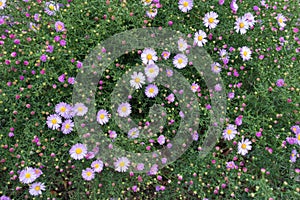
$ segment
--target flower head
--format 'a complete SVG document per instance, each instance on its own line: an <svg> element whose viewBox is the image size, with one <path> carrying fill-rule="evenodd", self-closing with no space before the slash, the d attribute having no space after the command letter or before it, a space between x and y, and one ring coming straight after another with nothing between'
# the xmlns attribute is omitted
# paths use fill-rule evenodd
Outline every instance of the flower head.
<svg viewBox="0 0 300 200"><path fill-rule="evenodd" d="M153 79L157 77L159 73L159 67L157 65L153 64L149 64L145 69L145 73L148 78Z"/></svg>
<svg viewBox="0 0 300 200"><path fill-rule="evenodd" d="M47 117L47 123L46 121L48 128L51 128L53 130L57 129L59 128L61 123L62 123L61 118L61 117L56 114L53 114Z"/></svg>
<svg viewBox="0 0 300 200"><path fill-rule="evenodd" d="M204 19L203 24L204 22L204 25L210 29L216 28L216 27L219 22L218 18L217 20L218 14L214 12L208 12L210 13L206 13Z"/></svg>
<svg viewBox="0 0 300 200"><path fill-rule="evenodd" d="M250 60L251 59L251 55L252 53L250 49L248 47L244 46L240 49L240 54L243 60L243 61Z"/></svg>
<svg viewBox="0 0 300 200"><path fill-rule="evenodd" d="M237 33L245 34L249 28L249 24L245 17L240 17L236 20L234 29L235 29Z"/></svg>
<svg viewBox="0 0 300 200"><path fill-rule="evenodd" d="M173 65L174 64L176 68L181 69L186 67L188 63L188 59L187 56L186 56L183 54L178 54L174 57L173 61Z"/></svg>
<svg viewBox="0 0 300 200"><path fill-rule="evenodd" d="M207 35L204 31L200 30L199 31L195 33L194 38L194 44L195 44L200 47L202 47L207 41L208 40L204 38L207 38Z"/></svg>
<svg viewBox="0 0 300 200"><path fill-rule="evenodd" d="M137 138L139 136L139 132L138 128L133 128L131 129L130 129L128 133L128 137L132 139Z"/></svg>
<svg viewBox="0 0 300 200"><path fill-rule="evenodd" d="M99 172L98 173L102 171L103 169L103 162L100 160L95 160L97 161L93 161L91 165L91 166L95 172Z"/></svg>
<svg viewBox="0 0 300 200"><path fill-rule="evenodd" d="M223 132L223 136L225 140L232 140L235 136L237 133L236 127L234 125L230 124L229 124Z"/></svg>
<svg viewBox="0 0 300 200"><path fill-rule="evenodd" d="M20 182L27 184L34 182L36 180L37 176L33 168L29 167L28 167L24 169L20 172L19 178Z"/></svg>
<svg viewBox="0 0 300 200"><path fill-rule="evenodd" d="M73 110L72 106L64 102L62 102L58 104L55 107L55 112L61 116L67 119L71 118L72 116L73 118Z"/></svg>
<svg viewBox="0 0 300 200"><path fill-rule="evenodd" d="M35 183L33 183L29 188L29 193L33 196L37 196L42 194L42 190L43 192L46 188L44 184L45 183L37 182Z"/></svg>
<svg viewBox="0 0 300 200"><path fill-rule="evenodd" d="M0 0L0 10L3 10L5 8L6 4L6 0Z"/></svg>
<svg viewBox="0 0 300 200"><path fill-rule="evenodd" d="M153 84L151 84L147 86L145 90L145 93L148 98L153 98L158 94L158 90L159 91L157 86Z"/></svg>
<svg viewBox="0 0 300 200"><path fill-rule="evenodd" d="M287 21L286 17L281 14L278 14L276 18L275 18L277 21L279 26L281 27L285 27L286 25L287 24L283 23Z"/></svg>
<svg viewBox="0 0 300 200"><path fill-rule="evenodd" d="M170 56L170 52L168 51L163 51L161 55L164 60L167 60Z"/></svg>
<svg viewBox="0 0 300 200"><path fill-rule="evenodd" d="M130 86L136 89L138 89L142 87L142 84L145 84L145 77L142 72L133 72L132 76L131 74Z"/></svg>
<svg viewBox="0 0 300 200"><path fill-rule="evenodd" d="M294 148L294 150L292 150L290 158L291 162L296 162L297 156L297 152Z"/></svg>
<svg viewBox="0 0 300 200"><path fill-rule="evenodd" d="M191 86L192 93L193 91L194 93L197 92L200 87L197 83L194 82Z"/></svg>
<svg viewBox="0 0 300 200"><path fill-rule="evenodd" d="M61 129L64 135L65 134L70 134L68 133L72 132L74 125L73 121L69 119L65 121L62 125Z"/></svg>
<svg viewBox="0 0 300 200"><path fill-rule="evenodd" d="M59 11L59 5L52 1L48 2L46 2L45 5L45 11L48 15L53 16L51 15L55 15L56 12Z"/></svg>
<svg viewBox="0 0 300 200"><path fill-rule="evenodd" d="M109 120L108 113L106 110L102 109L98 111L97 115L97 119L98 123L102 125L106 124Z"/></svg>
<svg viewBox="0 0 300 200"><path fill-rule="evenodd" d="M179 0L178 5L179 5L179 9L183 12L187 12L191 10L193 6L193 0Z"/></svg>
<svg viewBox="0 0 300 200"><path fill-rule="evenodd" d="M221 72L221 65L219 63L215 62L211 64L211 69L213 73L217 74Z"/></svg>
<svg viewBox="0 0 300 200"><path fill-rule="evenodd" d="M58 20L55 24L55 28L57 32L60 32L65 31L65 27L63 22L59 21Z"/></svg>
<svg viewBox="0 0 300 200"><path fill-rule="evenodd" d="M158 59L156 51L155 51L151 48L145 48L142 53L141 56L143 63L147 65L148 64L153 64Z"/></svg>
<svg viewBox="0 0 300 200"><path fill-rule="evenodd" d="M252 149L252 145L251 147L252 142L247 139L246 140L242 139L242 141L238 142L238 154L245 155L249 152L248 151Z"/></svg>
<svg viewBox="0 0 300 200"><path fill-rule="evenodd" d="M83 116L88 112L88 108L82 103L76 103L73 108L74 114L77 116Z"/></svg>
<svg viewBox="0 0 300 200"><path fill-rule="evenodd" d="M181 51L182 52L186 50L188 45L187 44L186 40L185 40L181 38L180 38L177 43L178 43L178 47L179 51Z"/></svg>
<svg viewBox="0 0 300 200"><path fill-rule="evenodd" d="M87 153L87 149L86 146L80 143L76 143L78 144L73 145L69 151L70 156L74 159L76 160L80 160L84 158L85 157Z"/></svg>
<svg viewBox="0 0 300 200"><path fill-rule="evenodd" d="M95 178L95 176L94 172L91 168L87 168L84 170L82 170L82 176L84 180L89 181L90 181Z"/></svg>
<svg viewBox="0 0 300 200"><path fill-rule="evenodd" d="M127 102L123 103L121 103L118 108L117 111L119 116L122 117L128 117L130 115L131 111L131 105Z"/></svg>
<svg viewBox="0 0 300 200"><path fill-rule="evenodd" d="M127 171L128 167L129 167L130 163L129 159L125 157L120 157L122 158L118 158L118 160L114 163L115 169L115 170L119 172L123 172Z"/></svg>

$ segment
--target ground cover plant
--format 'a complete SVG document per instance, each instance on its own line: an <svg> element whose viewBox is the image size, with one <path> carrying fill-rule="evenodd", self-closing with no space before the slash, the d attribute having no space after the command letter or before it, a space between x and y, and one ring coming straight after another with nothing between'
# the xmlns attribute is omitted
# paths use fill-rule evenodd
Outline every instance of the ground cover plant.
<svg viewBox="0 0 300 200"><path fill-rule="evenodd" d="M300 199L300 122L299 105L300 101L299 44L300 8L298 0L264 0L260 1L224 0L91 0L87 1L71 0L44 1L39 0L0 0L0 185L0 199L205 199ZM147 30L156 34L146 35ZM114 57L114 53L119 51L120 55ZM138 47L130 46L135 41Z"/></svg>

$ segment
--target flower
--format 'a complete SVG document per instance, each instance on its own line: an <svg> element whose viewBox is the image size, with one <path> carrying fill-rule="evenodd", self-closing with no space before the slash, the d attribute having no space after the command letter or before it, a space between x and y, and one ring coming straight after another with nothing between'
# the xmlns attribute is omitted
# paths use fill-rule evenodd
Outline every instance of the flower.
<svg viewBox="0 0 300 200"><path fill-rule="evenodd" d="M33 196L37 196L42 194L42 190L43 191L46 189L44 183L38 182L34 183L29 187L29 193Z"/></svg>
<svg viewBox="0 0 300 200"><path fill-rule="evenodd" d="M36 175L36 178L40 177L43 173L41 169L37 168L34 168L34 171Z"/></svg>
<svg viewBox="0 0 300 200"><path fill-rule="evenodd" d="M194 82L191 86L191 89L194 93L197 92L198 89L200 88L199 85Z"/></svg>
<svg viewBox="0 0 300 200"><path fill-rule="evenodd" d="M109 120L108 113L106 110L102 109L98 111L97 115L97 119L98 123L100 123L102 125L106 124Z"/></svg>
<svg viewBox="0 0 300 200"><path fill-rule="evenodd" d="M72 117L72 110L73 112L72 106L71 106L68 104L64 102L61 102L55 106L55 112L61 116L68 119Z"/></svg>
<svg viewBox="0 0 300 200"><path fill-rule="evenodd" d="M77 116L83 116L88 112L88 108L82 103L76 103L73 108L74 114Z"/></svg>
<svg viewBox="0 0 300 200"><path fill-rule="evenodd" d="M158 90L159 91L157 86L153 84L151 84L147 86L145 90L145 93L148 98L153 98L158 94Z"/></svg>
<svg viewBox="0 0 300 200"><path fill-rule="evenodd" d="M128 138L129 138L133 139L138 137L139 136L139 132L138 128L133 128L129 130L128 134Z"/></svg>
<svg viewBox="0 0 300 200"><path fill-rule="evenodd" d="M65 31L65 27L63 22L59 21L58 20L55 24L55 28L57 32L60 32Z"/></svg>
<svg viewBox="0 0 300 200"><path fill-rule="evenodd" d="M230 169L235 169L239 168L235 165L234 161L231 161L226 163L226 167Z"/></svg>
<svg viewBox="0 0 300 200"><path fill-rule="evenodd" d="M284 79L278 79L276 83L276 86L279 87L283 87L284 85Z"/></svg>
<svg viewBox="0 0 300 200"><path fill-rule="evenodd" d="M125 172L128 168L130 164L130 163L129 159L125 157L120 157L122 158L118 158L118 159L115 163L114 161L115 170L119 172Z"/></svg>
<svg viewBox="0 0 300 200"><path fill-rule="evenodd" d="M207 41L207 39L204 39L208 36L207 35L204 31L200 30L199 31L195 33L194 38L194 44L199 45L197 46L202 47Z"/></svg>
<svg viewBox="0 0 300 200"><path fill-rule="evenodd" d="M29 28L33 31L35 32L39 30L38 26L34 23L30 22L29 24Z"/></svg>
<svg viewBox="0 0 300 200"><path fill-rule="evenodd" d="M84 180L89 181L90 181L95 178L95 176L94 172L91 168L87 168L84 170L82 170L82 176Z"/></svg>
<svg viewBox="0 0 300 200"><path fill-rule="evenodd" d="M277 21L279 26L281 27L285 27L286 25L287 24L283 23L287 21L286 17L281 14L278 14L276 18L275 18Z"/></svg>
<svg viewBox="0 0 300 200"><path fill-rule="evenodd" d="M245 141L243 138L241 142L238 142L238 154L245 155L249 152L247 151L252 149L251 143L252 145L252 142L247 139Z"/></svg>
<svg viewBox="0 0 300 200"><path fill-rule="evenodd" d="M27 184L34 182L36 180L37 176L33 168L32 167L28 167L24 169L20 172L19 178L20 182Z"/></svg>
<svg viewBox="0 0 300 200"><path fill-rule="evenodd" d="M161 55L164 60L167 60L169 58L170 54L170 52L168 51L163 51Z"/></svg>
<svg viewBox="0 0 300 200"><path fill-rule="evenodd" d="M165 136L164 135L160 135L157 139L157 142L161 145L163 145L165 142Z"/></svg>
<svg viewBox="0 0 300 200"><path fill-rule="evenodd" d="M218 14L214 12L208 12L210 13L206 13L204 19L203 24L204 22L205 27L209 27L209 29L211 29L216 28L216 27L219 22L219 20L217 20Z"/></svg>
<svg viewBox="0 0 300 200"><path fill-rule="evenodd" d="M236 4L236 0L232 0L231 4L230 2L230 7L233 13L236 14L236 13L238 9L238 5Z"/></svg>
<svg viewBox="0 0 300 200"><path fill-rule="evenodd" d="M132 79L130 81L130 86L136 89L138 89L142 87L142 84L145 84L145 77L142 72L133 72L133 74L131 76Z"/></svg>
<svg viewBox="0 0 300 200"><path fill-rule="evenodd" d="M140 171L144 169L144 164L142 163L138 163L136 168L138 168L136 169Z"/></svg>
<svg viewBox="0 0 300 200"><path fill-rule="evenodd" d="M297 152L294 148L294 150L292 150L290 158L291 162L296 162L297 156Z"/></svg>
<svg viewBox="0 0 300 200"><path fill-rule="evenodd" d="M62 123L61 118L61 117L56 114L53 114L47 117L47 123L46 121L48 128L51 128L53 130L57 129L59 128L61 123Z"/></svg>
<svg viewBox="0 0 300 200"><path fill-rule="evenodd" d="M256 22L254 18L255 18L252 13L248 12L249 13L245 13L244 16L244 17L247 21L250 27L254 26L255 22Z"/></svg>
<svg viewBox="0 0 300 200"><path fill-rule="evenodd" d="M251 58L251 54L252 54L250 49L248 47L244 46L240 49L240 54L243 60L244 61L252 59Z"/></svg>
<svg viewBox="0 0 300 200"><path fill-rule="evenodd" d="M142 61L143 63L147 65L148 64L153 64L158 59L156 51L155 51L151 48L145 48L142 53L141 55Z"/></svg>
<svg viewBox="0 0 300 200"><path fill-rule="evenodd" d="M11 198L7 196L3 195L1 197L0 195L0 200L11 200Z"/></svg>
<svg viewBox="0 0 300 200"><path fill-rule="evenodd" d="M153 64L149 64L145 69L145 73L148 78L153 79L157 77L159 73L159 67L157 65Z"/></svg>
<svg viewBox="0 0 300 200"><path fill-rule="evenodd" d="M174 64L176 68L180 69L185 68L188 62L188 58L183 54L178 54L174 57L173 61L173 65Z"/></svg>
<svg viewBox="0 0 300 200"><path fill-rule="evenodd" d="M152 2L152 0L142 0L142 1L146 7L146 5L150 5Z"/></svg>
<svg viewBox="0 0 300 200"><path fill-rule="evenodd" d="M183 12L187 12L191 10L193 6L193 0L179 0L178 5L179 5L179 9Z"/></svg>
<svg viewBox="0 0 300 200"><path fill-rule="evenodd" d="M46 2L45 5L45 11L48 15L52 16L50 15L55 15L56 12L59 11L59 5L52 1L48 2Z"/></svg>
<svg viewBox="0 0 300 200"><path fill-rule="evenodd" d="M87 149L86 146L80 143L76 143L78 144L73 145L69 151L70 156L74 159L76 160L80 160L84 158L85 157L87 153Z"/></svg>
<svg viewBox="0 0 300 200"><path fill-rule="evenodd" d="M235 136L237 133L236 127L234 125L230 124L229 124L223 132L223 136L225 140L232 140Z"/></svg>
<svg viewBox="0 0 300 200"><path fill-rule="evenodd" d="M6 0L0 0L0 9L3 10L5 8L6 4Z"/></svg>
<svg viewBox="0 0 300 200"><path fill-rule="evenodd" d="M172 77L173 75L173 70L169 69L166 69L166 76L168 77Z"/></svg>
<svg viewBox="0 0 300 200"><path fill-rule="evenodd" d="M166 100L171 103L172 102L174 102L175 98L174 94L172 93L166 97Z"/></svg>
<svg viewBox="0 0 300 200"><path fill-rule="evenodd" d="M123 103L121 103L118 108L117 111L119 116L122 117L126 117L130 115L131 111L131 105L127 102Z"/></svg>
<svg viewBox="0 0 300 200"><path fill-rule="evenodd" d="M246 19L245 17L240 17L236 20L234 30L235 28L237 33L241 32L239 33L244 34L245 34L249 28L249 24Z"/></svg>
<svg viewBox="0 0 300 200"><path fill-rule="evenodd" d="M178 43L178 47L179 51L181 51L182 52L186 50L188 45L187 44L186 40L185 40L181 38L180 38L177 43Z"/></svg>
<svg viewBox="0 0 300 200"><path fill-rule="evenodd" d="M102 171L103 169L103 162L100 160L95 160L97 161L93 161L91 165L92 169L93 167L94 172L98 172L98 173Z"/></svg>
<svg viewBox="0 0 300 200"><path fill-rule="evenodd" d="M158 12L157 8L155 8L151 5L149 9L149 10L146 11L146 14L148 17L153 19L157 14Z"/></svg>
<svg viewBox="0 0 300 200"><path fill-rule="evenodd" d="M153 175L157 174L158 170L158 165L157 164L153 164L155 165L151 166L150 171L149 170L148 175Z"/></svg>
<svg viewBox="0 0 300 200"><path fill-rule="evenodd" d="M70 134L68 133L72 132L74 126L74 122L73 124L72 120L69 119L67 120L62 124L62 128L61 129L64 135L65 134Z"/></svg>
<svg viewBox="0 0 300 200"><path fill-rule="evenodd" d="M238 126L242 125L242 121L243 117L244 116L240 115L235 119L235 124ZM234 93L233 92L233 94L234 94Z"/></svg>
<svg viewBox="0 0 300 200"><path fill-rule="evenodd" d="M296 134L300 133L300 127L297 125L291 127L291 131Z"/></svg>
<svg viewBox="0 0 300 200"><path fill-rule="evenodd" d="M296 135L296 144L297 142L299 146L300 144L300 133L299 133L297 134Z"/></svg>
<svg viewBox="0 0 300 200"><path fill-rule="evenodd" d="M221 65L219 63L215 62L211 64L211 69L213 73L217 74L221 72Z"/></svg>

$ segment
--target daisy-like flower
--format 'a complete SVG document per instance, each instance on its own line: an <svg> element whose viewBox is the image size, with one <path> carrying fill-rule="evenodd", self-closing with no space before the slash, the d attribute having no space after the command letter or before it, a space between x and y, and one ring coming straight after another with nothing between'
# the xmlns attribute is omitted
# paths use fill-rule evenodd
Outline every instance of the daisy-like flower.
<svg viewBox="0 0 300 200"><path fill-rule="evenodd" d="M251 48L249 48L245 46L243 46L240 50L240 56L242 57L243 61L250 60L251 59L251 55L252 53L250 49Z"/></svg>
<svg viewBox="0 0 300 200"><path fill-rule="evenodd" d="M128 134L128 138L129 138L133 139L138 137L139 136L139 132L138 128L133 128L129 130Z"/></svg>
<svg viewBox="0 0 300 200"><path fill-rule="evenodd" d="M276 18L275 18L277 21L280 27L285 27L286 25L287 24L283 23L287 21L286 17L281 14L278 14Z"/></svg>
<svg viewBox="0 0 300 200"><path fill-rule="evenodd" d="M221 72L221 65L219 63L215 62L211 64L211 69L213 73L217 74Z"/></svg>
<svg viewBox="0 0 300 200"><path fill-rule="evenodd" d="M236 127L234 125L230 124L229 124L223 132L223 136L225 140L232 140L235 136L237 133Z"/></svg>
<svg viewBox="0 0 300 200"><path fill-rule="evenodd" d="M185 40L181 38L180 38L177 43L178 43L178 47L179 51L181 51L182 52L186 50L188 45L187 44L186 40Z"/></svg>
<svg viewBox="0 0 300 200"><path fill-rule="evenodd" d="M226 163L226 167L230 169L237 169L237 167L234 162L235 161L231 161Z"/></svg>
<svg viewBox="0 0 300 200"><path fill-rule="evenodd" d="M28 167L24 169L20 172L19 178L20 182L27 184L34 182L36 180L37 176L33 168L29 167Z"/></svg>
<svg viewBox="0 0 300 200"><path fill-rule="evenodd" d="M6 0L0 0L0 10L4 9L6 5Z"/></svg>
<svg viewBox="0 0 300 200"><path fill-rule="evenodd" d="M199 45L197 46L202 47L207 41L208 40L204 38L207 38L207 35L204 31L200 30L199 31L195 33L194 38L194 44Z"/></svg>
<svg viewBox="0 0 300 200"><path fill-rule="evenodd" d="M168 51L163 51L161 55L164 60L170 59L169 58L170 56L170 52Z"/></svg>
<svg viewBox="0 0 300 200"><path fill-rule="evenodd" d="M194 93L197 92L198 88L199 90L199 85L194 82L191 86L191 89Z"/></svg>
<svg viewBox="0 0 300 200"><path fill-rule="evenodd" d="M186 67L188 63L188 59L187 56L186 56L183 54L177 54L173 59L173 64L174 64L176 68L181 69Z"/></svg>
<svg viewBox="0 0 300 200"><path fill-rule="evenodd" d="M297 156L297 152L294 148L294 150L292 150L290 158L291 162L296 162Z"/></svg>
<svg viewBox="0 0 300 200"><path fill-rule="evenodd" d="M159 67L157 65L153 64L149 64L145 69L145 73L148 78L153 79L157 77L159 73Z"/></svg>
<svg viewBox="0 0 300 200"><path fill-rule="evenodd" d="M240 17L236 20L234 30L235 28L237 33L241 32L239 33L244 34L245 34L249 28L249 24L246 19L245 17Z"/></svg>
<svg viewBox="0 0 300 200"><path fill-rule="evenodd" d="M40 177L43 173L41 169L37 168L34 168L35 174L36 174L36 178Z"/></svg>
<svg viewBox="0 0 300 200"><path fill-rule="evenodd" d="M157 95L159 91L157 86L153 84L151 84L147 86L145 90L145 93L148 98L153 98Z"/></svg>
<svg viewBox="0 0 300 200"><path fill-rule="evenodd" d="M91 168L87 168L84 170L82 170L82 176L84 180L89 181L90 181L95 178L95 176L94 172Z"/></svg>
<svg viewBox="0 0 300 200"><path fill-rule="evenodd" d="M121 103L118 108L117 111L119 116L122 117L128 117L130 115L131 111L131 105L127 102L123 103Z"/></svg>
<svg viewBox="0 0 300 200"><path fill-rule="evenodd" d="M138 89L142 87L142 84L145 84L145 77L142 72L133 72L132 76L131 74L130 86L136 89Z"/></svg>
<svg viewBox="0 0 300 200"><path fill-rule="evenodd" d="M193 6L193 0L179 0L178 5L179 5L179 9L183 12L187 12L191 10Z"/></svg>
<svg viewBox="0 0 300 200"><path fill-rule="evenodd" d="M210 12L206 14L205 13L204 21L205 22L203 22L206 27L210 27L208 28L211 29L216 28L216 27L219 22L218 18L217 20L218 14L214 12Z"/></svg>
<svg viewBox="0 0 300 200"><path fill-rule="evenodd" d="M33 183L29 188L29 193L33 196L37 196L42 194L42 190L43 192L46 188L44 184L45 183L37 182L35 183Z"/></svg>
<svg viewBox="0 0 300 200"><path fill-rule="evenodd" d="M241 142L238 142L238 154L245 155L249 152L248 151L252 149L252 145L251 147L252 142L247 139L245 141L243 138Z"/></svg>
<svg viewBox="0 0 300 200"><path fill-rule="evenodd" d="M59 11L59 4L54 3L56 2L51 1L50 2L46 2L45 5L45 12L49 15L51 16L56 14L57 11Z"/></svg>
<svg viewBox="0 0 300 200"><path fill-rule="evenodd" d="M72 132L74 126L74 122L73 124L72 120L69 119L65 121L62 125L61 129L63 134L70 134L68 133Z"/></svg>
<svg viewBox="0 0 300 200"><path fill-rule="evenodd" d="M247 13L246 14L245 12L244 17L247 21L250 27L253 27L255 23L256 22L254 18L256 17L252 16L254 15L249 12Z"/></svg>
<svg viewBox="0 0 300 200"><path fill-rule="evenodd" d="M142 53L141 55L142 61L143 63L147 65L148 64L153 64L158 59L156 51L151 48L145 48Z"/></svg>
<svg viewBox="0 0 300 200"><path fill-rule="evenodd" d="M63 22L59 21L58 20L55 24L55 28L57 32L60 32L65 31L65 27Z"/></svg>
<svg viewBox="0 0 300 200"><path fill-rule="evenodd" d="M300 144L300 133L296 134L296 142L299 146Z"/></svg>
<svg viewBox="0 0 300 200"><path fill-rule="evenodd" d="M295 134L300 133L300 127L297 125L291 127L291 131Z"/></svg>
<svg viewBox="0 0 300 200"><path fill-rule="evenodd" d="M152 0L142 0L143 4L146 6L151 4L152 2Z"/></svg>
<svg viewBox="0 0 300 200"><path fill-rule="evenodd" d="M98 123L100 123L102 125L106 124L109 120L108 113L106 110L102 109L98 111L97 115L97 119Z"/></svg>
<svg viewBox="0 0 300 200"><path fill-rule="evenodd" d="M152 19L157 15L158 11L158 9L153 7L154 6L150 6L149 10L146 11L147 18L148 17Z"/></svg>
<svg viewBox="0 0 300 200"><path fill-rule="evenodd" d="M74 159L76 160L80 160L84 158L85 157L87 153L87 149L86 146L80 143L76 143L78 144L73 145L69 151L70 156Z"/></svg>
<svg viewBox="0 0 300 200"><path fill-rule="evenodd" d="M97 161L93 161L91 164L92 169L93 167L94 172L100 173L103 169L103 162L100 160L95 160Z"/></svg>
<svg viewBox="0 0 300 200"><path fill-rule="evenodd" d="M68 119L72 117L71 115L72 111L73 111L72 106L71 106L68 104L64 102L62 102L58 104L55 107L55 112L61 116Z"/></svg>
<svg viewBox="0 0 300 200"><path fill-rule="evenodd" d="M1 197L0 195L0 200L11 200L11 198L7 196L3 195Z"/></svg>
<svg viewBox="0 0 300 200"><path fill-rule="evenodd" d="M73 108L74 114L77 116L83 116L88 112L88 108L82 103L76 103Z"/></svg>
<svg viewBox="0 0 300 200"><path fill-rule="evenodd" d="M49 128L53 130L57 129L59 128L61 123L62 123L61 118L61 117L56 114L53 114L47 117L47 123L46 121L48 128Z"/></svg>
<svg viewBox="0 0 300 200"><path fill-rule="evenodd" d="M172 77L173 75L173 70L169 69L166 69L166 76L168 77Z"/></svg>
<svg viewBox="0 0 300 200"><path fill-rule="evenodd" d="M130 164L130 160L129 159L125 157L120 157L122 158L118 158L118 159L115 163L114 162L115 170L119 172L123 172L127 171L128 168Z"/></svg>

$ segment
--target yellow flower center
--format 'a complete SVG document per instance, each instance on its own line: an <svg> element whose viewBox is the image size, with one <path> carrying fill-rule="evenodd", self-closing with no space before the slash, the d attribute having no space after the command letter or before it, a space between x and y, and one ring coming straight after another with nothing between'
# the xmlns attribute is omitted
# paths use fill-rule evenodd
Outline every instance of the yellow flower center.
<svg viewBox="0 0 300 200"><path fill-rule="evenodd" d="M82 153L82 149L81 148L77 148L75 151L76 154L81 154Z"/></svg>
<svg viewBox="0 0 300 200"><path fill-rule="evenodd" d="M246 149L246 144L243 143L241 146L242 149Z"/></svg>
<svg viewBox="0 0 300 200"><path fill-rule="evenodd" d="M2 4L4 3L0 2L0 6L4 5Z"/></svg>
<svg viewBox="0 0 300 200"><path fill-rule="evenodd" d="M214 22L214 18L210 17L208 20L209 23L213 23Z"/></svg>
<svg viewBox="0 0 300 200"><path fill-rule="evenodd" d="M57 120L56 119L52 119L51 122L53 124L57 124Z"/></svg>
<svg viewBox="0 0 300 200"><path fill-rule="evenodd" d="M88 177L92 175L92 172L88 171L86 174Z"/></svg>
<svg viewBox="0 0 300 200"><path fill-rule="evenodd" d="M218 66L214 66L214 69L217 70L220 68Z"/></svg>
<svg viewBox="0 0 300 200"><path fill-rule="evenodd" d="M292 153L291 156L292 157L294 157L296 155Z"/></svg>
<svg viewBox="0 0 300 200"><path fill-rule="evenodd" d="M296 132L296 128L293 128L293 131Z"/></svg>
<svg viewBox="0 0 300 200"><path fill-rule="evenodd" d="M152 89L151 87L149 90L149 93L153 93L154 91L153 87Z"/></svg>
<svg viewBox="0 0 300 200"><path fill-rule="evenodd" d="M178 61L179 64L182 64L183 63L183 59L181 58L179 58Z"/></svg>
<svg viewBox="0 0 300 200"><path fill-rule="evenodd" d="M232 130L227 130L227 134L230 135L232 132Z"/></svg>
<svg viewBox="0 0 300 200"><path fill-rule="evenodd" d="M61 107L60 110L61 112L65 112L66 111L66 107Z"/></svg>
<svg viewBox="0 0 300 200"><path fill-rule="evenodd" d="M136 135L136 132L134 130L131 134L132 136Z"/></svg>
<svg viewBox="0 0 300 200"><path fill-rule="evenodd" d="M297 137L298 139L299 141L300 139L300 135L299 133Z"/></svg>
<svg viewBox="0 0 300 200"><path fill-rule="evenodd" d="M135 78L135 82L138 83L140 83L140 78Z"/></svg>
<svg viewBox="0 0 300 200"><path fill-rule="evenodd" d="M83 110L82 106L81 108L80 106L77 110L80 112L84 111Z"/></svg>
<svg viewBox="0 0 300 200"><path fill-rule="evenodd" d="M148 54L147 57L148 60L152 60L152 55L150 54Z"/></svg>
<svg viewBox="0 0 300 200"><path fill-rule="evenodd" d="M202 41L203 37L202 36L198 36L198 41Z"/></svg>
<svg viewBox="0 0 300 200"><path fill-rule="evenodd" d="M95 164L94 167L95 168L99 168L100 165L99 164Z"/></svg>
<svg viewBox="0 0 300 200"><path fill-rule="evenodd" d="M245 25L242 21L239 25L240 28L244 28Z"/></svg>
<svg viewBox="0 0 300 200"><path fill-rule="evenodd" d="M247 56L248 54L247 50L246 52L245 50L243 53L244 56Z"/></svg>
<svg viewBox="0 0 300 200"><path fill-rule="evenodd" d="M58 24L60 25L57 25L57 29L59 30L62 30L63 26L62 28L62 25Z"/></svg>
<svg viewBox="0 0 300 200"><path fill-rule="evenodd" d="M151 3L152 0L145 0L146 3Z"/></svg>
<svg viewBox="0 0 300 200"><path fill-rule="evenodd" d="M36 191L40 191L40 186L36 186L35 189Z"/></svg>
<svg viewBox="0 0 300 200"><path fill-rule="evenodd" d="M166 54L165 52L164 57L167 57L167 53Z"/></svg>
<svg viewBox="0 0 300 200"><path fill-rule="evenodd" d="M100 114L100 119L104 119L105 117L105 115L104 114Z"/></svg>
<svg viewBox="0 0 300 200"><path fill-rule="evenodd" d="M27 179L31 178L31 174L30 173L26 173L25 176L26 180Z"/></svg>
<svg viewBox="0 0 300 200"><path fill-rule="evenodd" d="M188 7L189 4L186 0L184 3L183 1L183 6L186 7Z"/></svg>
<svg viewBox="0 0 300 200"><path fill-rule="evenodd" d="M151 67L149 70L150 73L153 73L154 71L153 67L152 69Z"/></svg>
<svg viewBox="0 0 300 200"><path fill-rule="evenodd" d="M123 161L122 160L119 164L120 167L124 167L125 166L125 162Z"/></svg>
<svg viewBox="0 0 300 200"><path fill-rule="evenodd" d="M126 112L127 110L126 106L124 106L121 108L122 112Z"/></svg>
<svg viewBox="0 0 300 200"><path fill-rule="evenodd" d="M54 5L50 4L49 7L49 8L52 12L55 8Z"/></svg>
<svg viewBox="0 0 300 200"><path fill-rule="evenodd" d="M278 21L280 22L278 23L283 23L283 19L281 18L280 17Z"/></svg>
<svg viewBox="0 0 300 200"><path fill-rule="evenodd" d="M70 127L70 124L66 124L65 127L67 129L71 128Z"/></svg>

